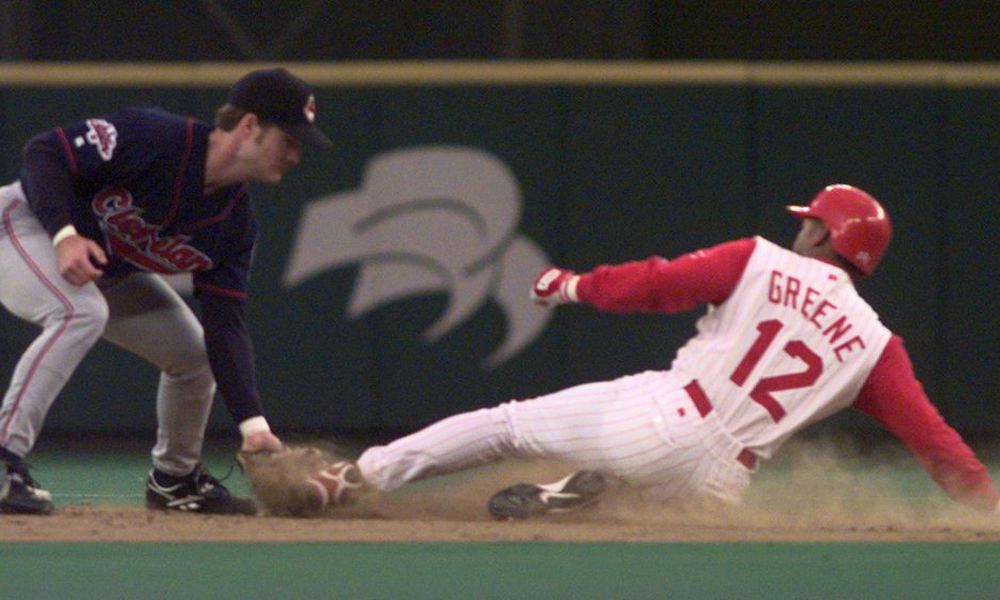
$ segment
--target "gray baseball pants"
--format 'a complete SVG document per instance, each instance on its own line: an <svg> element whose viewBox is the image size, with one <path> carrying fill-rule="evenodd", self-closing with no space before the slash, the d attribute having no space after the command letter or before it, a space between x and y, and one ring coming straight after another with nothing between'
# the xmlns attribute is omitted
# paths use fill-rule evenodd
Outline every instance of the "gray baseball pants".
<svg viewBox="0 0 1000 600"><path fill-rule="evenodd" d="M18 182L0 188L0 301L13 315L42 327L40 333L20 357L0 407L0 446L23 458L32 450L49 409L87 352L102 338L137 355L161 369L157 394L158 433L152 455L153 465L169 475L186 475L199 462L215 386L205 348L202 327L190 307L160 276L150 273L135 273L121 277L104 278L77 288L59 275L52 240L28 206Z"/></svg>

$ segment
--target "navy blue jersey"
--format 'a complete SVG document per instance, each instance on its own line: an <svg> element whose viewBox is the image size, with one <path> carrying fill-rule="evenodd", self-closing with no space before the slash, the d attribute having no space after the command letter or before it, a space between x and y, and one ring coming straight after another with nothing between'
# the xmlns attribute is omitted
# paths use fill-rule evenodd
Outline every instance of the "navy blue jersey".
<svg viewBox="0 0 1000 600"><path fill-rule="evenodd" d="M102 244L109 257L104 277L123 275L138 270L167 274L192 272L196 295L202 306L202 320L210 363L226 404L237 423L262 413L255 379L253 353L244 318L244 305L257 230L246 183L225 187L206 197L204 190L208 140L212 127L197 120L150 108L130 108L110 115L89 119L40 134L26 143L21 181L28 203L51 236L70 223L81 234Z"/></svg>
<svg viewBox="0 0 1000 600"><path fill-rule="evenodd" d="M38 165L27 152L22 182L28 201L51 235L71 221L79 233L102 243L110 260L104 272L113 276L137 269L166 274L192 272L196 288L244 298L257 229L246 183L226 187L207 197L203 194L209 125L155 109L132 108L101 118L94 118L50 131L34 138L27 147L45 146L48 153L59 153L64 167L71 175L71 198L65 203L65 190L51 191L52 178L33 177L32 169Z"/></svg>

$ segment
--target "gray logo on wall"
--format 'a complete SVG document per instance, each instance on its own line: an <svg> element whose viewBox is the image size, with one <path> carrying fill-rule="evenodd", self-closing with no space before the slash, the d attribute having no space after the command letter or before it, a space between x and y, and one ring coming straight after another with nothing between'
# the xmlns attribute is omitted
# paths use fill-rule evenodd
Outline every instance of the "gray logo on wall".
<svg viewBox="0 0 1000 600"><path fill-rule="evenodd" d="M375 308L410 296L443 291L449 295L446 311L421 334L431 344L469 317L490 299L500 307L506 320L506 337L499 347L485 359L483 366L492 370L537 338L553 314L528 300L533 277L551 262L539 246L516 231L521 215L521 194L516 179L504 163L494 155L472 147L424 146L387 152L374 157L367 164L360 189L317 198L305 205L283 280L289 288L324 271L356 263L362 264L347 308L348 318L356 318Z"/></svg>

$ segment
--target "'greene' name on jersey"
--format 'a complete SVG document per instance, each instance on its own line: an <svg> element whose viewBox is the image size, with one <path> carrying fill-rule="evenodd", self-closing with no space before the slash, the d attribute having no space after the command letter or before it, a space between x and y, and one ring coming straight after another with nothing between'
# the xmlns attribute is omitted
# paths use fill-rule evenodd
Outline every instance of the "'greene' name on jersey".
<svg viewBox="0 0 1000 600"><path fill-rule="evenodd" d="M836 357L840 362L844 362L845 356L855 349L863 349L867 346L859 334L846 337L853 328L846 314L837 314L838 307L823 296L820 291L808 285L804 287L799 279L776 270L771 271L767 300L773 304L786 307L801 314L807 322L819 329L832 347Z"/></svg>

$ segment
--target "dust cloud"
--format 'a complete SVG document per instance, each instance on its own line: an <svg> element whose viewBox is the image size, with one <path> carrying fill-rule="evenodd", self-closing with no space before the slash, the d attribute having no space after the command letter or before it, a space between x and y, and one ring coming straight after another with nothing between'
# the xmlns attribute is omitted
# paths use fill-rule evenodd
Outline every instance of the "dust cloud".
<svg viewBox="0 0 1000 600"><path fill-rule="evenodd" d="M996 539L1000 534L1000 515L986 515L953 502L933 482L917 462L902 446L881 444L875 449L862 447L856 439L831 437L787 443L775 459L762 463L740 505L706 502L679 504L664 503L628 486L616 485L598 504L570 514L545 517L559 522L641 528L651 534L684 539L817 539L838 538L878 539L882 536L894 539ZM419 481L390 494L368 494L354 507L337 511L333 518L472 521L491 521L485 506L492 493L517 482L554 482L575 468L571 465L545 461L508 460L469 471Z"/></svg>

